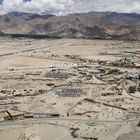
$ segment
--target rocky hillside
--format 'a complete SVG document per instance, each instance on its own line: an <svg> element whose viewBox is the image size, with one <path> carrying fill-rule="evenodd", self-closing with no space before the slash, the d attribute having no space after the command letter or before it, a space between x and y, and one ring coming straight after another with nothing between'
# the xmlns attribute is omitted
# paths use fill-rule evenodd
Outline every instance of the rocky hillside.
<svg viewBox="0 0 140 140"><path fill-rule="evenodd" d="M94 12L77 14L73 14L65 16L43 15L34 14L26 13L20 13L14 12L6 15L0 16L0 31L5 32L3 33L18 34L39 35L47 35L51 37L62 37L83 38L91 38L108 39L140 39L140 15L138 14L127 14L123 13L107 12Z"/></svg>

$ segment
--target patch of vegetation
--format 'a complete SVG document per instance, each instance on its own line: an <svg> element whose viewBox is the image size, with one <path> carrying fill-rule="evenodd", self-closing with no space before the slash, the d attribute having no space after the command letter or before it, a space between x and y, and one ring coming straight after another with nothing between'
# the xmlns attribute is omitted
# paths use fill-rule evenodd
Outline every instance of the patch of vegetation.
<svg viewBox="0 0 140 140"><path fill-rule="evenodd" d="M50 38L55 39L61 39L61 37L57 36L41 35L29 34L4 34L5 36L13 38L25 38L38 39L45 39L47 38L52 39Z"/></svg>
<svg viewBox="0 0 140 140"><path fill-rule="evenodd" d="M140 82L140 74L138 74L138 79Z"/></svg>
<svg viewBox="0 0 140 140"><path fill-rule="evenodd" d="M105 74L106 70L104 69L100 69L100 72L104 74Z"/></svg>
<svg viewBox="0 0 140 140"><path fill-rule="evenodd" d="M123 74L119 71L121 70L115 69L109 69L109 70L106 75L115 74L113 75Z"/></svg>
<svg viewBox="0 0 140 140"><path fill-rule="evenodd" d="M9 121L9 120L13 120L13 118L9 116L5 117L4 116L4 120Z"/></svg>
<svg viewBox="0 0 140 140"><path fill-rule="evenodd" d="M136 91L136 86L130 86L128 90L129 93L135 93Z"/></svg>
<svg viewBox="0 0 140 140"><path fill-rule="evenodd" d="M140 93L140 84L139 82L138 89L137 89Z"/></svg>

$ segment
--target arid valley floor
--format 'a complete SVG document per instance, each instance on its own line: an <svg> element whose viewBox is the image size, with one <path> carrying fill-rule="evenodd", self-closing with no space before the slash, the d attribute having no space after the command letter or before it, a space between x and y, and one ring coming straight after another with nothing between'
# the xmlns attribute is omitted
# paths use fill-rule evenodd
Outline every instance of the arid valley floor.
<svg viewBox="0 0 140 140"><path fill-rule="evenodd" d="M19 38L21 39L0 38L0 140L84 140L139 140L140 136L140 42L136 41L115 41L71 39L43 39L38 40Z"/></svg>

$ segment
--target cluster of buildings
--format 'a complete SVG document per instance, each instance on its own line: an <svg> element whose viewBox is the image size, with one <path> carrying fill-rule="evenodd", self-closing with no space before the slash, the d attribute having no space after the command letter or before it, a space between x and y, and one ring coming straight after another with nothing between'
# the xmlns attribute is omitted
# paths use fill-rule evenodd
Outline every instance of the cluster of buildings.
<svg viewBox="0 0 140 140"><path fill-rule="evenodd" d="M56 72L48 72L45 74L45 78L46 77L50 79L53 79L51 78L56 79L65 79L69 78L69 74L68 73Z"/></svg>
<svg viewBox="0 0 140 140"><path fill-rule="evenodd" d="M56 96L57 95L61 97L78 97L82 95L85 95L87 93L80 87L76 88L72 87L66 87L68 88L64 88L60 91L56 92Z"/></svg>
<svg viewBox="0 0 140 140"><path fill-rule="evenodd" d="M136 68L138 67L134 64L136 63L132 61L132 60L128 58L124 58L119 60L118 60L114 62L109 63L108 65L113 66L119 67L132 68Z"/></svg>
<svg viewBox="0 0 140 140"><path fill-rule="evenodd" d="M66 63L62 65L57 65L49 66L50 69L57 69L55 70L62 69L72 68L79 67L83 67L89 65L86 63L78 63L72 64Z"/></svg>
<svg viewBox="0 0 140 140"><path fill-rule="evenodd" d="M51 117L49 118L56 117L54 118L58 117L56 118L60 117L60 114L58 113L25 113L15 112L11 111L13 112L10 111L10 112L7 110L1 110L0 113L0 121L11 120L20 120L34 118L47 118Z"/></svg>

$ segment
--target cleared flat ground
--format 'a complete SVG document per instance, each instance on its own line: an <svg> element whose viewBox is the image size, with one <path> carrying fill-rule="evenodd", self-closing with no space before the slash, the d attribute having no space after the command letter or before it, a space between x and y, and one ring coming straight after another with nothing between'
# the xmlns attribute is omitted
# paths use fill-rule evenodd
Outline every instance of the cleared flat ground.
<svg viewBox="0 0 140 140"><path fill-rule="evenodd" d="M43 125L44 124L40 125L32 125L24 127L16 127L18 126L14 127L14 126L10 128L3 128L5 129L0 128L1 132L0 133L0 140L72 140L72 137L69 132L68 129L58 126L48 125L50 124Z"/></svg>
<svg viewBox="0 0 140 140"><path fill-rule="evenodd" d="M134 131L136 132L132 132L128 134L125 134L119 137L117 140L139 140L140 138L140 131Z"/></svg>

